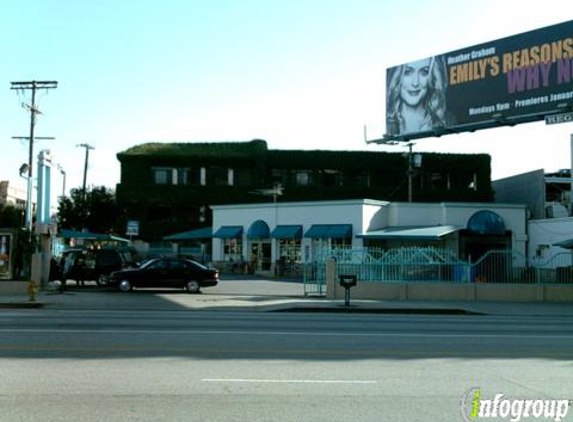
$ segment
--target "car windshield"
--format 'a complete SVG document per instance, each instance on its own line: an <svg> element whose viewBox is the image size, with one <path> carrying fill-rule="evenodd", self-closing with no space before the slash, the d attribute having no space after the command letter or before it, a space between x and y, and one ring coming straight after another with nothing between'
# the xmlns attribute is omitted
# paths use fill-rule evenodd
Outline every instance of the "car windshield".
<svg viewBox="0 0 573 422"><path fill-rule="evenodd" d="M158 261L158 259L151 259L144 261L140 266L139 268L143 268L142 269L149 267L152 264Z"/></svg>
<svg viewBox="0 0 573 422"><path fill-rule="evenodd" d="M187 261L198 267L205 270L209 269L210 268L196 261L192 260L189 260Z"/></svg>

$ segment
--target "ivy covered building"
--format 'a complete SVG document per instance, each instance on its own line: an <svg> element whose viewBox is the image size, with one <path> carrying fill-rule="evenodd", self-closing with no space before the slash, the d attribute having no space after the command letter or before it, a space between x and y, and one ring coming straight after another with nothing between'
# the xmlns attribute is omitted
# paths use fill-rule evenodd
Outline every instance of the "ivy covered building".
<svg viewBox="0 0 573 422"><path fill-rule="evenodd" d="M146 241L157 241L170 234L212 226L211 206L219 205L272 202L273 198L256 191L282 186L282 195L277 198L279 202L358 199L369 198L388 201L408 201L409 155L400 153L354 151L298 150L271 150L263 139L246 142L204 143L149 143L138 145L117 154L121 167L121 180L117 187L117 197L129 220L139 221L139 237ZM411 172L413 202L491 202L493 198L490 176L490 156L485 154L456 154L422 153L422 165Z"/></svg>

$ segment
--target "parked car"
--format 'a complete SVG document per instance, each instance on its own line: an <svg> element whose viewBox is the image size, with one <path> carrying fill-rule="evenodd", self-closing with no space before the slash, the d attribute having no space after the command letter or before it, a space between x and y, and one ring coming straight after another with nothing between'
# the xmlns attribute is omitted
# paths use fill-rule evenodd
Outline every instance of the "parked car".
<svg viewBox="0 0 573 422"><path fill-rule="evenodd" d="M136 251L132 248L102 248L100 249L70 249L63 252L59 261L59 278L64 286L69 278L83 284L84 281L96 281L98 285L106 285L110 274L114 271L138 265L137 264L136 257Z"/></svg>
<svg viewBox="0 0 573 422"><path fill-rule="evenodd" d="M191 293L195 293L199 292L201 288L217 285L219 280L219 271L213 267L208 267L193 260L180 258L161 258L149 260L137 268L112 272L108 284L117 286L122 291L126 292L131 290L135 287L184 288Z"/></svg>

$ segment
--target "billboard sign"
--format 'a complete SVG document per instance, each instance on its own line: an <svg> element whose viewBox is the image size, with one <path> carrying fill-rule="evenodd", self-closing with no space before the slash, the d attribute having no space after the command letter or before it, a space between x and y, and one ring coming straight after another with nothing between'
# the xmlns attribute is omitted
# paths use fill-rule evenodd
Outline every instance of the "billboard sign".
<svg viewBox="0 0 573 422"><path fill-rule="evenodd" d="M551 124L568 123L573 122L573 112L568 112L570 113L565 113L559 114L549 115L545 117L546 124L550 125Z"/></svg>
<svg viewBox="0 0 573 422"><path fill-rule="evenodd" d="M386 89L386 139L411 139L522 123L544 119L548 115L567 112L573 104L573 20L563 23L409 63L387 69Z"/></svg>

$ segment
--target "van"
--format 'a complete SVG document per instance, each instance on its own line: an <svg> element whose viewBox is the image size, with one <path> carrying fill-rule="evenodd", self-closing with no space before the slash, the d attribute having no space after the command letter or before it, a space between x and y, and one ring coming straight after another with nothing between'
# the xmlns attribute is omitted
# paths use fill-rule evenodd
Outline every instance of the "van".
<svg viewBox="0 0 573 422"><path fill-rule="evenodd" d="M72 249L64 251L59 261L60 267L60 280L64 286L67 280L75 280L78 284L82 284L86 281L94 281L101 286L107 285L111 272L135 266L137 265L136 261L137 251L133 248L102 248L100 249Z"/></svg>

